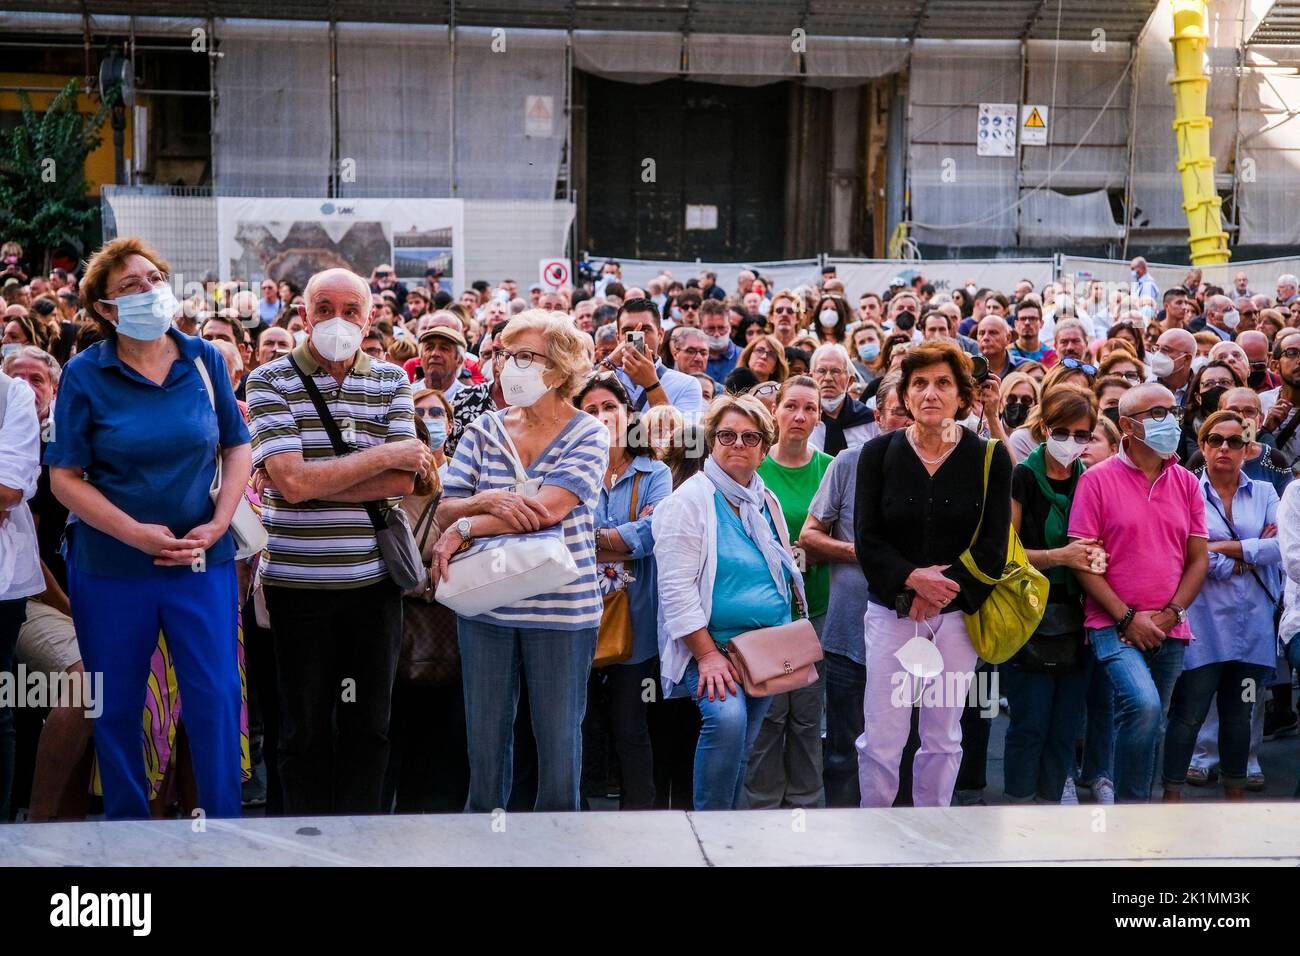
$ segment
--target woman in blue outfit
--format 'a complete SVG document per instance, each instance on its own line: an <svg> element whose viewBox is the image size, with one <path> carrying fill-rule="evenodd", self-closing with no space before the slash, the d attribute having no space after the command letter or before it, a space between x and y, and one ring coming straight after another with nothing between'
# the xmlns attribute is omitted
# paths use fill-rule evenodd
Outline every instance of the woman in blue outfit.
<svg viewBox="0 0 1300 956"><path fill-rule="evenodd" d="M575 396L574 404L606 425L610 436L610 454L595 514L598 571L603 592L626 589L633 635L632 656L604 669L608 684L610 729L621 772L621 809L653 809L655 804L654 766L644 681L656 681L658 665L656 564L651 524L654 508L672 492L672 475L667 465L651 458L637 422L629 426L632 405L618 378L609 372L591 376Z"/></svg>
<svg viewBox="0 0 1300 956"><path fill-rule="evenodd" d="M794 596L806 608L802 577L782 540L788 538L784 517L756 471L776 438L774 420L760 401L748 395L715 398L703 421L709 455L702 471L685 482L657 508L652 520L658 567L659 603L658 616L661 677L665 693L689 693L697 702L703 719L695 756L693 805L696 810L737 809L740 805L747 760L772 699L746 697L736 671L722 651L731 639L747 631L790 623Z"/></svg>
<svg viewBox="0 0 1300 956"><path fill-rule="evenodd" d="M1200 727L1217 692L1220 764L1225 799L1244 799L1253 707L1274 671L1276 648L1274 610L1282 591L1277 492L1269 481L1248 478L1241 469L1252 443L1248 439L1243 418L1235 412L1221 411L1209 415L1196 436L1206 464L1200 479L1209 536L1209 570L1202 589L1187 611L1193 638L1185 652L1184 668L1172 692L1164 749L1163 785L1165 801L1179 800Z"/></svg>
<svg viewBox="0 0 1300 956"><path fill-rule="evenodd" d="M103 338L69 363L61 375L53 438L46 452L53 492L72 514L66 534L70 602L86 672L102 674L100 712L93 731L108 819L149 818L142 712L152 653L163 631L174 656L201 809L210 817L237 817L240 812L240 679L237 661L235 544L227 530L250 472L250 437L233 394L222 355L210 343L183 335L171 325L180 307L168 284L169 264L139 239L121 237L106 244L90 259L80 289ZM220 455L223 481L215 505L209 495ZM202 363L215 392L212 400L197 363Z"/></svg>

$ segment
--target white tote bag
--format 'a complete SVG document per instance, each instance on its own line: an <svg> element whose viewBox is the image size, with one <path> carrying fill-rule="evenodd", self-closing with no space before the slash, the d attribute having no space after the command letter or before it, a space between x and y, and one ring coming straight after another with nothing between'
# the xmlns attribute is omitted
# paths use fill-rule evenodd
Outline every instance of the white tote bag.
<svg viewBox="0 0 1300 956"><path fill-rule="evenodd" d="M535 532L501 535L475 540L466 550L454 556L449 564L447 577L438 583L435 593L437 601L463 617L472 617L537 595L553 592L579 578L577 565L564 539L562 524ZM517 480L515 492L531 497L540 489L540 480L528 477L508 432L490 412L471 425L500 449L513 466ZM504 439L494 433L500 430Z"/></svg>
<svg viewBox="0 0 1300 956"><path fill-rule="evenodd" d="M268 535L263 524L246 497L242 493L229 526L236 548L235 560L245 560L262 551L267 545ZM216 469L210 491L210 499L216 504L220 492L222 479L222 460L220 447L216 456ZM207 390L210 401L215 412L215 393L208 371L200 358L195 358L195 364Z"/></svg>

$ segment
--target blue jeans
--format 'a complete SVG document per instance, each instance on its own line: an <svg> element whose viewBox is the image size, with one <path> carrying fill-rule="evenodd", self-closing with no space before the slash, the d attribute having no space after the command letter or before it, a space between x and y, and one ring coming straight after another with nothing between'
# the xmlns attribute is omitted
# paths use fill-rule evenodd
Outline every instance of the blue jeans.
<svg viewBox="0 0 1300 956"><path fill-rule="evenodd" d="M864 729L863 701L865 696L866 668L846 656L826 652L824 659L826 694L826 735L823 765L823 779L827 807L858 807L860 803L856 741Z"/></svg>
<svg viewBox="0 0 1300 956"><path fill-rule="evenodd" d="M1092 786L1100 779L1105 778L1113 783L1114 737L1114 693L1104 668L1092 665L1086 697L1086 720L1081 728L1085 741L1080 779L1085 785Z"/></svg>
<svg viewBox="0 0 1300 956"><path fill-rule="evenodd" d="M1235 661L1208 664L1181 672L1174 689L1170 709L1163 764L1163 781L1165 789L1182 789L1198 734L1217 691L1219 726L1219 762L1225 787L1245 789L1253 707L1273 673L1272 667Z"/></svg>
<svg viewBox="0 0 1300 956"><path fill-rule="evenodd" d="M1186 641L1169 638L1153 651L1144 652L1121 641L1115 627L1088 630L1094 654L1106 673L1114 690L1115 714L1115 786L1117 802L1144 802L1148 800L1158 765L1160 745L1163 741L1168 710L1173 688L1181 672Z"/></svg>
<svg viewBox="0 0 1300 956"><path fill-rule="evenodd" d="M599 629L559 630L508 627L458 619L471 783L466 811L488 813L507 806L512 784L513 734L521 675L525 683L538 760L538 786L535 811L578 811L580 807L581 753L581 726L586 706L586 690Z"/></svg>
<svg viewBox="0 0 1300 956"><path fill-rule="evenodd" d="M1086 653L1078 670L1058 674L1023 671L1010 665L999 668L999 677L1010 707L1010 720L1005 742L1004 787L1007 797L1014 801L1028 801L1037 797L1041 802L1059 803L1066 778L1073 770L1075 735L1082 713L1094 662Z"/></svg>
<svg viewBox="0 0 1300 956"><path fill-rule="evenodd" d="M771 702L770 697L748 698L738 684L738 694L710 701L707 692L695 701L703 718L696 748L693 777L693 809L698 810L731 810L740 808L749 756ZM694 700L699 677L697 663L692 659L687 667L680 686L686 687Z"/></svg>

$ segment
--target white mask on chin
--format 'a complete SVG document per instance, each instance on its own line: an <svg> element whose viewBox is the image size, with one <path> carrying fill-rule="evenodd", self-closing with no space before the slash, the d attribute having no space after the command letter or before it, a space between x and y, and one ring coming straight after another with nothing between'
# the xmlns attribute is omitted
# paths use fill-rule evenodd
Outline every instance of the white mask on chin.
<svg viewBox="0 0 1300 956"><path fill-rule="evenodd" d="M311 343L323 358L331 362L343 362L353 357L359 349L363 334L360 327L339 316L332 318L314 325L310 333Z"/></svg>
<svg viewBox="0 0 1300 956"><path fill-rule="evenodd" d="M843 405L846 395L842 394L833 398L821 397L821 404L822 408L825 413L833 414Z"/></svg>

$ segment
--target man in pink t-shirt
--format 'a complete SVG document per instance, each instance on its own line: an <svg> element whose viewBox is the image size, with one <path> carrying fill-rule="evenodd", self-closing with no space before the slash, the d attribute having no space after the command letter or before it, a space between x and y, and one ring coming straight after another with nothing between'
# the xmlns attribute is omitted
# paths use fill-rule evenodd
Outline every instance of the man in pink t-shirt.
<svg viewBox="0 0 1300 956"><path fill-rule="evenodd" d="M1099 539L1108 556L1108 566L1099 572L1077 575L1087 596L1085 622L1096 661L1104 668L1116 694L1114 781L1118 801L1148 801L1156 769L1157 744L1163 737L1170 696L1180 672L1187 640L1194 639L1186 620L1186 608L1199 592L1208 568L1207 532L1203 499L1196 478L1176 462L1180 428L1172 393L1162 385L1148 384L1131 388L1120 401L1120 429L1124 436L1120 453L1083 472L1071 506L1069 537Z"/></svg>

